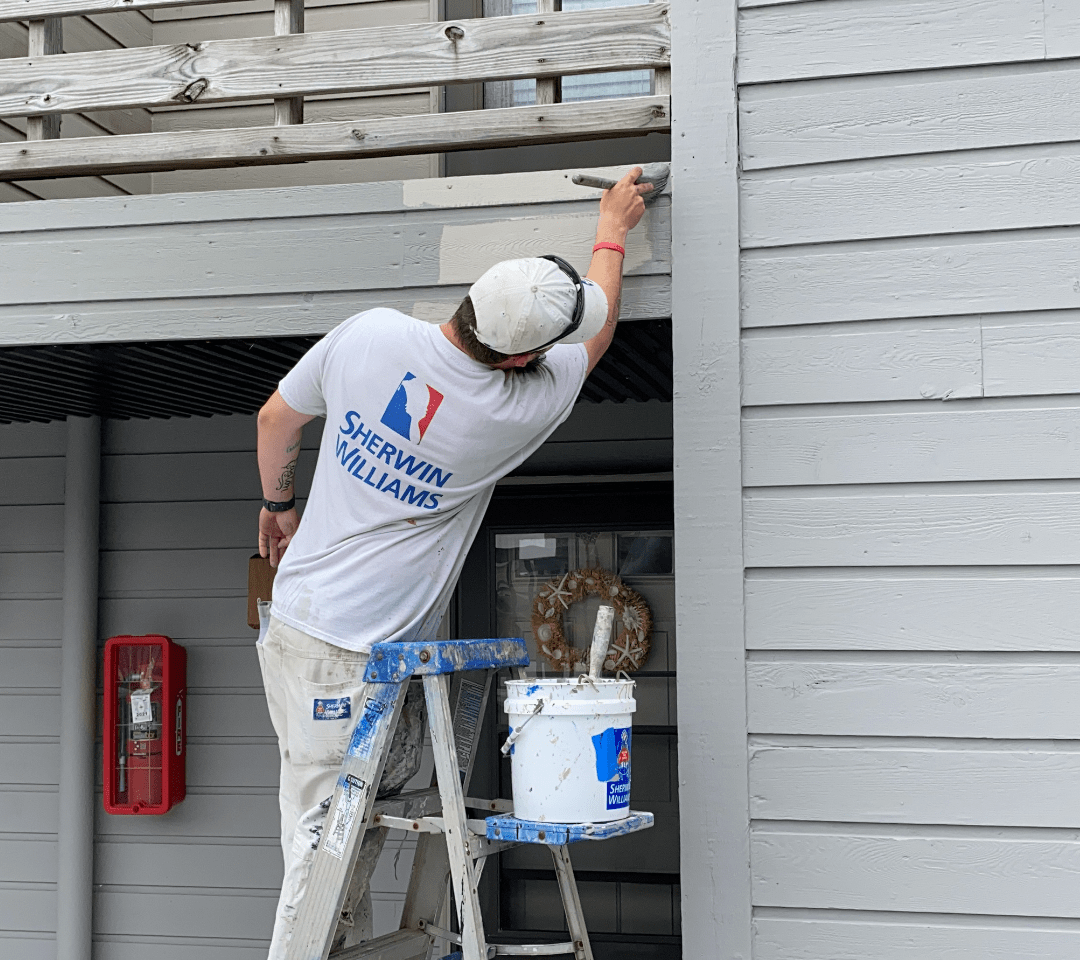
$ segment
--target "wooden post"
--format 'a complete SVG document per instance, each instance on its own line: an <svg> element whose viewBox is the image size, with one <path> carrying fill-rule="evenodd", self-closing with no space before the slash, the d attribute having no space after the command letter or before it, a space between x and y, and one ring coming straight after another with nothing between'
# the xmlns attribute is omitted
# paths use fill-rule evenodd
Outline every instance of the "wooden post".
<svg viewBox="0 0 1080 960"><path fill-rule="evenodd" d="M275 0L274 6L275 14L275 35L279 36L303 33L305 28L305 0ZM274 99L275 125L291 125L303 123L303 96Z"/></svg>
<svg viewBox="0 0 1080 960"><path fill-rule="evenodd" d="M561 78L556 77L549 79L537 79L536 84L536 105L546 105L561 102ZM562 0L537 0L537 14L548 14L561 11L562 7Z"/></svg>
<svg viewBox="0 0 1080 960"><path fill-rule="evenodd" d="M29 21L29 45L28 56L32 58L62 53L63 44L62 33L62 17L49 17ZM27 118L26 140L59 139L61 119L60 114Z"/></svg>
<svg viewBox="0 0 1080 960"><path fill-rule="evenodd" d="M749 829L749 800L742 510L738 136L735 78L737 0L681 0L671 5L674 115L672 121L672 331L675 435L674 450L677 651L678 739L683 957L747 960L753 953ZM709 396L707 412L699 398L704 390ZM700 657L708 657L708 669L699 669Z"/></svg>

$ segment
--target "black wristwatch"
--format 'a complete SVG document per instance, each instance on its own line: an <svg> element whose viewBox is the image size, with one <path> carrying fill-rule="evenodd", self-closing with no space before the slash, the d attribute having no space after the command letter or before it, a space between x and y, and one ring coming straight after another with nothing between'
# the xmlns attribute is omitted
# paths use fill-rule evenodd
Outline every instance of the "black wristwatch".
<svg viewBox="0 0 1080 960"><path fill-rule="evenodd" d="M295 505L295 496L286 501L273 501L263 498L262 505L268 511L274 513L287 511L293 509Z"/></svg>

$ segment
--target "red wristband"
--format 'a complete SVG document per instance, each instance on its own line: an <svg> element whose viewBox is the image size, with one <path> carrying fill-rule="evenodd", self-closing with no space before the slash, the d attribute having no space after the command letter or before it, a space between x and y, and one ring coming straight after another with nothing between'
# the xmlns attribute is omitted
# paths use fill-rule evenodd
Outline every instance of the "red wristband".
<svg viewBox="0 0 1080 960"><path fill-rule="evenodd" d="M626 252L624 247L614 242L597 242L593 248L594 253L599 250L606 249L612 250L618 253L624 257Z"/></svg>

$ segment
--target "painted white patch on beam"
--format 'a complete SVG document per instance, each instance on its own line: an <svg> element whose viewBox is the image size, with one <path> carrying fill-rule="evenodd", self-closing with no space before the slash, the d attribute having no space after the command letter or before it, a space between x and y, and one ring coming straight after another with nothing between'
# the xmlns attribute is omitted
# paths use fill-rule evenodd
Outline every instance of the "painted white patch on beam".
<svg viewBox="0 0 1080 960"><path fill-rule="evenodd" d="M601 190L578 186L572 182L573 175L580 172L600 177L619 179L628 171L629 166L620 166L477 176L408 180L401 183L404 207L479 207L599 199Z"/></svg>
<svg viewBox="0 0 1080 960"><path fill-rule="evenodd" d="M434 323L442 323L450 319L460 302L460 297L452 300L416 301L413 305L410 315L418 319Z"/></svg>
<svg viewBox="0 0 1080 960"><path fill-rule="evenodd" d="M569 260L580 273L585 274L590 262L592 246L595 240L596 214L590 213L523 218L505 221L496 226L489 223L444 226L440 243L439 284L472 283L486 270L502 260L556 253ZM649 228L650 210L641 223L627 238L624 273L628 273L653 259Z"/></svg>

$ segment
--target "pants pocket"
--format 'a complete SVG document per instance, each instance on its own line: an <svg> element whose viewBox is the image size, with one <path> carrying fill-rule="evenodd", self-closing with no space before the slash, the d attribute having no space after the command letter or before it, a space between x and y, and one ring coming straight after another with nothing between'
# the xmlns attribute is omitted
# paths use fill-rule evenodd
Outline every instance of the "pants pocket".
<svg viewBox="0 0 1080 960"><path fill-rule="evenodd" d="M296 678L290 722L290 747L294 761L323 766L339 766L343 760L362 707L360 695L364 685L362 679L364 664L359 664L355 678L327 683L317 682L302 676Z"/></svg>

